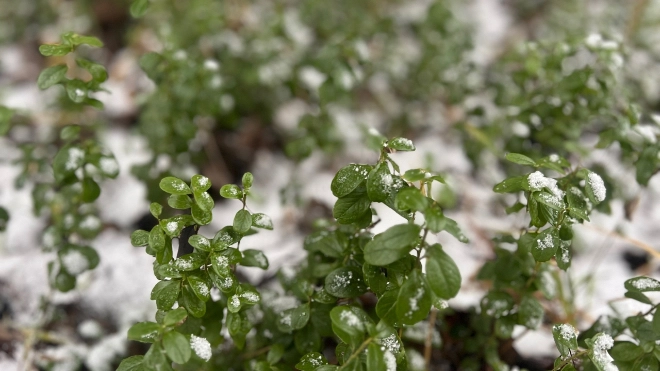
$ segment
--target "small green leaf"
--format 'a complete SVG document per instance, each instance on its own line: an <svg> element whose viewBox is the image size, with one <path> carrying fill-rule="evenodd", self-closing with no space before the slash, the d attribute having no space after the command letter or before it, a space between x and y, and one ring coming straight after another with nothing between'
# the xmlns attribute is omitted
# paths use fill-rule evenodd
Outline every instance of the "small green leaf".
<svg viewBox="0 0 660 371"><path fill-rule="evenodd" d="M162 213L163 208L160 204L156 202L152 202L150 205L150 213L157 219L159 218Z"/></svg>
<svg viewBox="0 0 660 371"><path fill-rule="evenodd" d="M441 208L435 203L431 205L431 206L424 210L424 215L427 229L433 233L438 233L444 229L446 225L446 220L443 213Z"/></svg>
<svg viewBox="0 0 660 371"><path fill-rule="evenodd" d="M174 362L180 364L184 364L190 359L191 355L191 350L190 343L184 335L178 332L174 331L169 331L164 334L163 339L163 346L168 357Z"/></svg>
<svg viewBox="0 0 660 371"><path fill-rule="evenodd" d="M62 140L69 141L75 140L79 138L79 136L81 128L79 125L66 125L60 132L60 137Z"/></svg>
<svg viewBox="0 0 660 371"><path fill-rule="evenodd" d="M369 174L367 180L367 194L370 200L374 202L384 202L392 191L393 179L388 166L387 163L383 162L378 164Z"/></svg>
<svg viewBox="0 0 660 371"><path fill-rule="evenodd" d="M107 72L104 66L100 64L90 61L90 60L78 58L76 62L79 66L87 70L92 76L93 81L98 82L96 83L101 83L107 80L108 76Z"/></svg>
<svg viewBox="0 0 660 371"><path fill-rule="evenodd" d="M197 269L203 265L206 260L205 255L198 253L187 254L182 256L178 258L174 261L174 267L179 271L192 271Z"/></svg>
<svg viewBox="0 0 660 371"><path fill-rule="evenodd" d="M273 365L279 362L284 354L285 350L284 346L282 344L278 343L277 344L273 344L267 354L267 362L272 365ZM305 356L303 356L304 360Z"/></svg>
<svg viewBox="0 0 660 371"><path fill-rule="evenodd" d="M197 205L197 203L193 203L191 206L191 215L193 222L201 226L204 225L208 225L212 220L212 210L204 210Z"/></svg>
<svg viewBox="0 0 660 371"><path fill-rule="evenodd" d="M181 281L177 280L170 281L160 281L165 282L159 289L155 294L155 298L158 309L166 310L170 310L176 301L179 295L181 286Z"/></svg>
<svg viewBox="0 0 660 371"><path fill-rule="evenodd" d="M273 230L273 224L271 218L265 214L261 213L255 213L253 214L252 215L252 226L256 228L259 228L269 230Z"/></svg>
<svg viewBox="0 0 660 371"><path fill-rule="evenodd" d="M461 276L457 266L451 257L445 253L440 244L435 244L427 248L426 270L429 286L437 296L443 299L449 299L457 295L461 285Z"/></svg>
<svg viewBox="0 0 660 371"><path fill-rule="evenodd" d="M517 153L508 153L505 155L505 159L511 162L522 165L533 166L537 166L536 162L527 156Z"/></svg>
<svg viewBox="0 0 660 371"><path fill-rule="evenodd" d="M134 247L138 247L145 246L150 243L149 242L149 232L142 230L135 230L131 235L131 243Z"/></svg>
<svg viewBox="0 0 660 371"><path fill-rule="evenodd" d="M76 103L81 103L88 98L88 89L86 85L83 81L76 79L71 80L67 80L65 84L65 88L68 96L70 100Z"/></svg>
<svg viewBox="0 0 660 371"><path fill-rule="evenodd" d="M208 192L204 191L198 192L199 191L194 191L194 199L197 205L202 211L207 212L211 212L214 206L214 202L211 196Z"/></svg>
<svg viewBox="0 0 660 371"><path fill-rule="evenodd" d="M525 190L527 181L527 176L514 176L516 177L511 177L504 180L493 187L493 191L497 193L512 193L519 192Z"/></svg>
<svg viewBox="0 0 660 371"><path fill-rule="evenodd" d="M131 340L147 343L153 343L160 334L161 330L162 330L160 325L156 323L152 322L140 322L135 324L129 328L128 333L128 339Z"/></svg>
<svg viewBox="0 0 660 371"><path fill-rule="evenodd" d="M165 248L166 238L164 233L160 226L156 224L152 229L149 236L149 246L154 250L158 252Z"/></svg>
<svg viewBox="0 0 660 371"><path fill-rule="evenodd" d="M364 258L367 263L377 266L383 266L394 262L408 255L413 246L417 243L421 227L415 224L400 224L389 228L384 232L377 235L364 246Z"/></svg>
<svg viewBox="0 0 660 371"><path fill-rule="evenodd" d="M544 191L540 192L533 192L532 194L535 199L540 203L549 207L555 210L560 211L565 208L564 200L559 197Z"/></svg>
<svg viewBox="0 0 660 371"><path fill-rule="evenodd" d="M427 171L423 169L409 169L404 173L402 177L406 180L410 182L413 182L423 180L431 177L431 174Z"/></svg>
<svg viewBox="0 0 660 371"><path fill-rule="evenodd" d="M412 273L401 287L397 300L396 307L396 312L397 316L402 323L406 325L413 325L425 319L428 315L431 309L432 303L432 296L421 271L415 269Z"/></svg>
<svg viewBox="0 0 660 371"><path fill-rule="evenodd" d="M228 185L223 185L220 190L220 194L223 198L230 199L241 199L243 196L243 191L237 186L233 184L226 184Z"/></svg>
<svg viewBox="0 0 660 371"><path fill-rule="evenodd" d="M385 352L389 353L388 357L392 357L396 366L396 361L393 355L389 351L382 349L380 345L375 343L376 342L371 342L367 348L367 354L366 365L368 370L390 370L385 360Z"/></svg>
<svg viewBox="0 0 660 371"><path fill-rule="evenodd" d="M559 324L553 326L552 332L555 343L561 355L565 357L570 356L571 352L578 349L577 338L577 330L572 326L568 324Z"/></svg>
<svg viewBox="0 0 660 371"><path fill-rule="evenodd" d="M429 199L421 194L420 190L414 187L409 187L400 190L396 195L395 204L398 210L402 210L423 211L428 207L429 203Z"/></svg>
<svg viewBox="0 0 660 371"><path fill-rule="evenodd" d="M175 209L176 209L184 210L189 208L192 206L192 202L189 196L185 195L170 195L167 201L169 206Z"/></svg>
<svg viewBox="0 0 660 371"><path fill-rule="evenodd" d="M633 366L632 371L639 371L656 370L660 369L660 365L656 355L652 354L646 354L641 357L635 362ZM609 370L609 368L606 369Z"/></svg>
<svg viewBox="0 0 660 371"><path fill-rule="evenodd" d="M352 306L336 306L330 312L330 316L332 323L332 330L343 342L351 346L356 347L361 343L365 336L366 325L372 322L371 321L366 313L360 308Z"/></svg>
<svg viewBox="0 0 660 371"><path fill-rule="evenodd" d="M392 139L387 142L387 147L399 151L415 151L416 148L411 140L406 138L401 137L397 137Z"/></svg>
<svg viewBox="0 0 660 371"><path fill-rule="evenodd" d="M103 47L103 43L98 38L91 36L85 36L70 32L68 32L60 36L65 44L69 44L75 47L84 44L94 47Z"/></svg>
<svg viewBox="0 0 660 371"><path fill-rule="evenodd" d="M371 204L366 192L366 187L360 186L352 191L352 192L339 198L336 202L333 208L333 217L341 224L350 224L359 221L364 214L368 212Z"/></svg>
<svg viewBox="0 0 660 371"><path fill-rule="evenodd" d="M325 289L329 294L339 298L351 298L359 296L366 292L367 288L364 282L362 272L357 267L349 266L343 266L333 271L326 276L325 281Z"/></svg>
<svg viewBox="0 0 660 371"><path fill-rule="evenodd" d="M101 192L100 186L91 178L85 177L82 182L81 201L85 203L90 203L96 200L99 196Z"/></svg>
<svg viewBox="0 0 660 371"><path fill-rule="evenodd" d="M376 306L376 312L379 318L391 326L396 327L401 327L401 323L396 314L396 305L400 289L398 288L391 290L387 291L382 295L380 296Z"/></svg>
<svg viewBox="0 0 660 371"><path fill-rule="evenodd" d="M460 242L464 243L468 243L470 241L469 240L462 231L455 220L452 219L445 216L445 227L444 229L453 236Z"/></svg>
<svg viewBox="0 0 660 371"><path fill-rule="evenodd" d="M539 262L543 262L547 261L552 258L555 254L557 249L561 243L556 231L554 228L548 228L537 235L535 240L532 246L532 254L535 260Z"/></svg>
<svg viewBox="0 0 660 371"><path fill-rule="evenodd" d="M170 218L160 220L159 224L163 232L168 236L172 238L179 236L184 228L195 223L194 222L190 215L177 215Z"/></svg>
<svg viewBox="0 0 660 371"><path fill-rule="evenodd" d="M139 18L143 16L146 12L149 5L149 0L134 0L130 7L130 14L135 18Z"/></svg>
<svg viewBox="0 0 660 371"><path fill-rule="evenodd" d="M211 184L210 179L202 175L194 175L191 180L191 184L193 192L206 192L211 186Z"/></svg>
<svg viewBox="0 0 660 371"><path fill-rule="evenodd" d="M234 344L239 350L242 349L245 343L245 336L252 328L250 321L249 321L245 312L241 311L236 313L230 312L227 315L226 322L228 331L234 342Z"/></svg>
<svg viewBox="0 0 660 371"><path fill-rule="evenodd" d="M354 164L347 165L339 170L333 179L331 185L331 190L334 196L340 198L348 195L367 179L368 175L372 168L370 165Z"/></svg>
<svg viewBox="0 0 660 371"><path fill-rule="evenodd" d="M640 358L644 353L641 347L631 342L625 341L617 341L609 352L612 357L615 361L621 362L634 361Z"/></svg>
<svg viewBox="0 0 660 371"><path fill-rule="evenodd" d="M268 260L264 253L260 250L252 249L247 249L242 251L243 257L240 263L242 266L253 267L257 267L266 270L269 265Z"/></svg>
<svg viewBox="0 0 660 371"><path fill-rule="evenodd" d="M160 181L159 186L162 190L168 193L175 195L184 195L191 194L192 192L189 186L182 180L178 178L169 176L164 178Z"/></svg>
<svg viewBox="0 0 660 371"><path fill-rule="evenodd" d="M178 308L167 312L163 320L163 326L174 326L179 324L183 322L188 317L187 311L183 308Z"/></svg>
<svg viewBox="0 0 660 371"><path fill-rule="evenodd" d="M244 234L248 232L252 225L252 217L251 213L247 210L241 208L235 215L233 222L233 227L236 232L240 234Z"/></svg>
<svg viewBox="0 0 660 371"><path fill-rule="evenodd" d="M644 186L648 185L650 178L657 172L658 158L658 154L659 150L658 146L647 146L639 155L638 159L635 164L636 168L636 179L639 184Z"/></svg>
<svg viewBox="0 0 660 371"><path fill-rule="evenodd" d="M85 162L85 158L86 154L84 150L76 146L63 146L53 160L53 170L56 181L61 182L74 174L76 170L82 166Z"/></svg>
<svg viewBox="0 0 660 371"><path fill-rule="evenodd" d="M303 328L309 321L311 312L309 303L305 303L295 308L288 309L281 312L277 321L277 325L279 330L286 333L289 333L295 330L299 330Z"/></svg>
<svg viewBox="0 0 660 371"><path fill-rule="evenodd" d="M182 306L185 307L189 314L190 314L194 317L200 318L203 317L206 312L206 306L204 301L200 300L194 292L188 285L183 287L182 298Z"/></svg>
<svg viewBox="0 0 660 371"><path fill-rule="evenodd" d="M304 355L300 360L295 366L296 369L302 371L315 371L318 367L329 364L327 360L321 353L317 352L312 352Z"/></svg>
<svg viewBox="0 0 660 371"><path fill-rule="evenodd" d="M247 172L243 175L242 180L242 184L244 189L248 189L252 187L253 181L253 177L252 173L248 172Z"/></svg>
<svg viewBox="0 0 660 371"><path fill-rule="evenodd" d="M135 355L122 360L117 369L117 371L147 371L143 363L144 355Z"/></svg>
<svg viewBox="0 0 660 371"><path fill-rule="evenodd" d="M39 46L39 52L44 56L63 56L73 51L73 49L71 46L58 44L44 44Z"/></svg>
<svg viewBox="0 0 660 371"><path fill-rule="evenodd" d="M206 282L202 279L196 276L191 275L187 277L188 283L195 294L201 301L206 302L210 299L210 289Z"/></svg>
<svg viewBox="0 0 660 371"><path fill-rule="evenodd" d="M211 244L211 243L206 237L196 234L189 237L188 242L193 247L202 251L208 251L208 252L212 251Z"/></svg>
<svg viewBox="0 0 660 371"><path fill-rule="evenodd" d="M632 292L639 292L660 291L660 281L649 277L640 276L629 279L624 282L624 287L628 290Z"/></svg>
<svg viewBox="0 0 660 371"><path fill-rule="evenodd" d="M68 70L68 66L61 64L44 69L40 74L37 81L37 86L42 90L46 89L60 82L65 76Z"/></svg>
<svg viewBox="0 0 660 371"><path fill-rule="evenodd" d="M240 235L236 233L233 228L233 227L229 226L222 229L216 233L211 243L213 250L223 250L237 242L240 238Z"/></svg>

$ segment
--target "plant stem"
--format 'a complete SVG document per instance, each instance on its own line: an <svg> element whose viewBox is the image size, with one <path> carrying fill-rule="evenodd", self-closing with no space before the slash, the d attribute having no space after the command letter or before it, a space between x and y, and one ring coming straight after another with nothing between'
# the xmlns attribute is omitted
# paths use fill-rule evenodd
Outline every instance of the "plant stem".
<svg viewBox="0 0 660 371"><path fill-rule="evenodd" d="M431 370L430 369L432 354L432 342L435 325L436 320L437 316L437 308L432 308L429 320L429 323L427 335L425 341L424 356L426 368L427 370Z"/></svg>

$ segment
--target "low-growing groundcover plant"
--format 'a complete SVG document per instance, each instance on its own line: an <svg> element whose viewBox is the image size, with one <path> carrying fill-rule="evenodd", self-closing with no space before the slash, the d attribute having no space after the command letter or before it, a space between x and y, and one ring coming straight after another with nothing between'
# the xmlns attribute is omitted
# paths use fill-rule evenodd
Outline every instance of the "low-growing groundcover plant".
<svg viewBox="0 0 660 371"><path fill-rule="evenodd" d="M223 369L269 370L386 370L429 369L433 364L433 349L441 347L438 330L447 325L443 320L450 311L446 302L460 291L461 277L456 264L440 244L427 242L428 235L447 232L462 242L469 242L453 219L447 217L432 195L432 186L445 182L441 176L419 168L402 171L395 160L397 151L414 151L415 147L411 140L399 137L389 140L372 131L370 140L379 142L381 149L376 164L350 164L337 171L330 188L337 199L333 209L333 219L317 223L317 229L305 239L306 260L296 270L281 270L278 275L284 294L258 288L240 280L237 272L244 267L268 268L268 258L259 250L241 248L242 239L262 229L273 229L269 217L249 209L247 203L253 180L251 172L243 176L242 186L231 184L221 187L220 196L241 201L232 224L219 230L212 238L198 234L198 228L211 222L213 202L207 191L211 185L207 177L195 174L189 183L174 177L162 178L160 188L170 195L166 201L173 210L190 210L190 215L163 211L163 206L153 202L149 210L160 221L151 231L137 230L131 236L132 245L145 247L147 253L155 257L154 273L159 280L150 295L159 308L154 321L136 323L128 332L129 339L152 344L146 354L124 359L118 370ZM571 264L572 225L588 221L594 206L606 199L607 190L601 177L587 169L573 166L558 154L535 160L521 154L509 153L505 159L533 170L507 179L494 186L494 192L518 194L519 198L506 212L527 212L530 224L517 233L495 237L496 246L508 244L514 248L496 247L496 259L485 263L478 276L493 283L470 322L474 332L466 339L471 355L460 362L460 369L480 369L482 360L496 371L508 369L497 349L511 337L515 324L533 330L544 324L545 306L558 299L556 283ZM655 340L660 336L660 319L654 304L648 312L625 319L603 318L581 334L570 324L554 324L552 331L559 354L553 370L657 369L658 363ZM646 276L626 280L627 297L653 305L642 292L660 290L660 282ZM401 222L376 235L370 231L379 221L373 203L382 203L401 216ZM296 303L288 309L278 310L279 302L284 296ZM173 255L172 239L189 253ZM541 170L553 170L559 177L547 177ZM628 334L628 340L614 342L613 337ZM425 353L421 360L417 348Z"/></svg>

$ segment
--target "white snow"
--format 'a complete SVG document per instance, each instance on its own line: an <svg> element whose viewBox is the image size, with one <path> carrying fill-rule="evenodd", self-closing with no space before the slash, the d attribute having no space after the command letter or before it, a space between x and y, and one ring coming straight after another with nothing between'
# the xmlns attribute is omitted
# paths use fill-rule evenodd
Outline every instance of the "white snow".
<svg viewBox="0 0 660 371"><path fill-rule="evenodd" d="M344 322L349 326L354 327L361 329L362 329L363 325L362 321L350 310L343 310L340 315L340 319Z"/></svg>
<svg viewBox="0 0 660 371"><path fill-rule="evenodd" d="M606 195L606 189L603 181L601 177L597 174L593 172L589 172L587 181L589 186L590 186L597 201L601 202L605 199Z"/></svg>
<svg viewBox="0 0 660 371"><path fill-rule="evenodd" d="M89 263L86 257L81 253L77 250L72 250L61 257L61 261L67 272L74 276L78 275L84 271L89 268Z"/></svg>
<svg viewBox="0 0 660 371"><path fill-rule="evenodd" d="M650 278L644 277L645 278L640 278L633 281L632 282L632 286L639 290L657 289L660 288L660 283L656 280Z"/></svg>
<svg viewBox="0 0 660 371"><path fill-rule="evenodd" d="M198 337L194 335L191 335L190 343L192 349L197 356L205 361L209 361L212 355L212 350L210 344L207 339L202 337Z"/></svg>
<svg viewBox="0 0 660 371"><path fill-rule="evenodd" d="M85 156L84 151L76 147L72 147L68 149L67 156L68 154L67 160L65 164L65 170L74 170L80 167Z"/></svg>

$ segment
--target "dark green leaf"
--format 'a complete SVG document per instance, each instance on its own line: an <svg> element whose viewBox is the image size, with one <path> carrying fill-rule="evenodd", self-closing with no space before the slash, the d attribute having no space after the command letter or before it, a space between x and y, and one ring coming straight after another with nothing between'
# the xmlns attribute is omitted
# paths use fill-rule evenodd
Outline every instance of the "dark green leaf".
<svg viewBox="0 0 660 371"><path fill-rule="evenodd" d="M427 285L422 273L418 270L414 270L412 273L401 287L396 304L396 312L397 316L402 323L408 325L413 325L425 319L428 315L431 309L432 303L432 296Z"/></svg>
<svg viewBox="0 0 660 371"><path fill-rule="evenodd" d="M396 195L395 204L398 210L402 210L423 211L428 207L429 203L429 199L421 194L420 190L414 187L409 187L400 190Z"/></svg>
<svg viewBox="0 0 660 371"><path fill-rule="evenodd" d="M192 219L196 224L201 225L208 225L212 220L212 210L204 210L197 205L197 203L193 203L191 206L191 215Z"/></svg>
<svg viewBox="0 0 660 371"><path fill-rule="evenodd" d="M189 186L182 180L178 178L174 177L165 177L160 181L159 186L162 190L168 193L175 195L184 195L191 194L192 192Z"/></svg>
<svg viewBox="0 0 660 371"><path fill-rule="evenodd" d="M85 151L79 147L73 146L63 146L53 160L53 169L54 175L57 181L60 182L73 175L77 169L81 167L85 162Z"/></svg>
<svg viewBox="0 0 660 371"><path fill-rule="evenodd" d="M188 240L188 243L195 248L200 250L203 251L208 251L208 252L212 251L211 244L209 240L206 237L197 234L191 235Z"/></svg>
<svg viewBox="0 0 660 371"><path fill-rule="evenodd" d="M493 187L493 191L497 193L510 193L519 192L525 190L527 181L527 176L517 176L515 177L511 177L504 180Z"/></svg>
<svg viewBox="0 0 660 371"><path fill-rule="evenodd" d="M291 308L284 311L280 313L279 318L277 324L279 330L286 333L289 333L295 330L299 330L303 328L308 322L310 318L310 307L309 303L305 303L295 308Z"/></svg>
<svg viewBox="0 0 660 371"><path fill-rule="evenodd" d="M205 263L206 259L206 255L199 253L192 253L181 256L174 261L174 265L177 270L182 271L192 271L197 269Z"/></svg>
<svg viewBox="0 0 660 371"><path fill-rule="evenodd" d="M532 246L532 254L535 260L539 262L543 262L547 261L553 257L557 249L561 243L556 231L554 228L548 228L537 235L535 240Z"/></svg>
<svg viewBox="0 0 660 371"><path fill-rule="evenodd" d="M152 229L149 236L149 245L152 249L156 251L160 251L165 248L166 238L160 226L156 224Z"/></svg>
<svg viewBox="0 0 660 371"><path fill-rule="evenodd" d="M382 349L380 345L375 343L376 342L371 342L367 348L367 354L366 365L368 370L396 370L396 359L389 351ZM390 361L390 358L394 363L394 368L391 368L389 362L386 362L385 357L386 357L385 352L389 353L387 356L387 360Z"/></svg>
<svg viewBox="0 0 660 371"><path fill-rule="evenodd" d="M358 221L369 209L371 202L366 193L366 188L363 186L355 189L349 194L345 195L337 200L333 208L333 216L340 224L349 224Z"/></svg>
<svg viewBox="0 0 660 371"><path fill-rule="evenodd" d="M254 267L258 267L265 270L268 269L269 264L267 258L264 253L260 250L252 249L242 250L243 257L240 263L243 266Z"/></svg>
<svg viewBox="0 0 660 371"><path fill-rule="evenodd" d="M387 163L383 162L378 164L369 174L367 181L367 194L370 200L374 202L382 202L386 200L392 190L393 179L388 166Z"/></svg>
<svg viewBox="0 0 660 371"><path fill-rule="evenodd" d="M358 346L364 338L365 326L366 324L371 322L367 314L362 309L351 306L337 306L330 311L330 316L332 323L333 332L345 343L354 347Z"/></svg>
<svg viewBox="0 0 660 371"><path fill-rule="evenodd" d="M161 326L156 323L152 322L140 322L133 325L128 331L128 339L131 340L147 343L153 343L159 335L161 331Z"/></svg>
<svg viewBox="0 0 660 371"><path fill-rule="evenodd" d="M644 149L639 156L639 157L635 164L636 168L636 179L639 184L644 186L648 185L649 179L657 172L658 154L659 150L657 146L649 146Z"/></svg>
<svg viewBox="0 0 660 371"><path fill-rule="evenodd" d="M214 206L214 202L211 196L208 192L204 191L194 191L194 199L197 205L203 211L207 212L211 212Z"/></svg>
<svg viewBox="0 0 660 371"><path fill-rule="evenodd" d="M65 76L68 69L66 65L60 64L44 69L40 74L37 81L37 86L43 90L48 88L60 82Z"/></svg>
<svg viewBox="0 0 660 371"><path fill-rule="evenodd" d="M370 165L351 164L339 170L333 179L331 185L331 190L334 195L339 198L349 195L352 192L367 179L368 175L372 168Z"/></svg>
<svg viewBox="0 0 660 371"><path fill-rule="evenodd" d="M461 276L457 266L451 257L445 253L439 244L435 244L427 248L426 273L429 286L438 297L445 299L449 299L457 295L461 285Z"/></svg>
<svg viewBox="0 0 660 371"><path fill-rule="evenodd" d="M169 331L164 334L163 339L163 346L168 357L174 362L180 364L184 364L190 359L191 355L191 350L190 343L184 335L178 332L174 331Z"/></svg>
<svg viewBox="0 0 660 371"><path fill-rule="evenodd" d="M433 233L438 233L444 229L446 225L446 220L443 213L441 208L435 203L423 211L427 228Z"/></svg>
<svg viewBox="0 0 660 371"><path fill-rule="evenodd" d="M367 263L378 266L383 266L394 262L408 255L413 246L417 244L421 227L415 224L400 224L392 227L384 232L377 235L364 246L364 258Z"/></svg>
<svg viewBox="0 0 660 371"><path fill-rule="evenodd" d="M189 314L195 317L202 318L206 312L206 307L205 302L199 299L195 293L188 285L183 287L182 298L182 306L186 308Z"/></svg>
<svg viewBox="0 0 660 371"><path fill-rule="evenodd" d="M267 362L272 365L278 363L284 354L285 350L283 345L280 343L276 343L278 344L273 344L267 354ZM304 360L305 356L303 356Z"/></svg>
<svg viewBox="0 0 660 371"><path fill-rule="evenodd" d="M609 352L616 362L617 361L621 362L632 361L639 359L643 355L643 350L637 345L631 342L625 341L619 341L614 344L613 348Z"/></svg>
<svg viewBox="0 0 660 371"><path fill-rule="evenodd" d="M527 156L517 153L507 153L505 156L506 160L517 164L531 166L536 166L536 162Z"/></svg>
<svg viewBox="0 0 660 371"><path fill-rule="evenodd" d="M633 366L632 371L639 371L656 370L660 369L659 361L658 361L657 357L652 354L646 354L640 358L635 362Z"/></svg>
<svg viewBox="0 0 660 371"><path fill-rule="evenodd" d="M174 280L170 281L160 281L165 282L159 289L155 294L156 303L158 309L166 310L170 310L178 298L180 290L180 280Z"/></svg>
<svg viewBox="0 0 660 371"><path fill-rule="evenodd" d="M344 266L333 271L325 277L325 289L329 294L339 298L351 298L359 296L366 292L367 288L363 279L362 272L357 267L349 266Z"/></svg>
<svg viewBox="0 0 660 371"><path fill-rule="evenodd" d="M444 218L445 220L445 225L444 229L453 236L460 242L464 243L468 243L469 241L460 228L455 220L452 219L445 216Z"/></svg>
<svg viewBox="0 0 660 371"><path fill-rule="evenodd" d="M76 79L71 80L67 80L65 84L65 88L68 96L70 100L76 103L81 103L88 98L88 89L86 85L83 81Z"/></svg>
<svg viewBox="0 0 660 371"><path fill-rule="evenodd" d="M209 300L210 296L210 291L209 287L206 282L206 281L196 276L187 276L187 280L191 288L195 294L201 301L205 302Z"/></svg>
<svg viewBox="0 0 660 371"><path fill-rule="evenodd" d="M565 207L564 201L560 198L554 195L544 191L539 192L533 192L532 194L535 199L540 203L549 207L555 210L560 211L564 209Z"/></svg>

